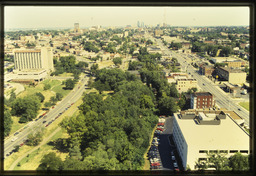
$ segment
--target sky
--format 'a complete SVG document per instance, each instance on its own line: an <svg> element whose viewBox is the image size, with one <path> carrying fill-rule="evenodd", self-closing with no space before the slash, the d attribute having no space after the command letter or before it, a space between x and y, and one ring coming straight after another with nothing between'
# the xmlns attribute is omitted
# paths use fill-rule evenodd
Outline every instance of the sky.
<svg viewBox="0 0 256 176"><path fill-rule="evenodd" d="M123 26L130 25L135 26L137 25L137 21L144 22L145 25L152 26L165 23L171 26L237 26L242 25L248 26L250 17L249 12L249 7L175 7L147 7L143 6L129 7L99 7L101 6L93 7L57 7L49 6L45 7L39 6L5 6L5 29L16 28L48 28L46 27L54 28L73 27L75 23L80 23L80 28L98 25L103 26Z"/></svg>

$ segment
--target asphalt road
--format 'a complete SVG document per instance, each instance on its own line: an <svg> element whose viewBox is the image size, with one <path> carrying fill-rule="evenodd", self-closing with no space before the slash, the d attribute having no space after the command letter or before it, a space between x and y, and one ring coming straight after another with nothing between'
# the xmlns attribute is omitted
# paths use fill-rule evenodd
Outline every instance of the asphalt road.
<svg viewBox="0 0 256 176"><path fill-rule="evenodd" d="M55 119L59 114L59 113L64 112L71 104L76 102L83 94L83 93L87 87L86 84L87 86L88 77L84 76L84 78L80 79L79 83L76 86L67 96L52 109L51 107L50 111L46 114L46 118L43 117L36 121L32 121L26 125L23 129L19 130L19 132L16 136L12 136L6 139L4 143L4 157L13 150L16 145L19 145L24 142L29 134L38 130L42 128L48 128L44 126L47 125L51 120L53 124ZM44 124L43 121L47 121Z"/></svg>
<svg viewBox="0 0 256 176"><path fill-rule="evenodd" d="M198 73L198 71L192 66L191 65L191 58L184 54L180 53L173 52L163 45L162 41L160 39L156 39L156 41L163 51L164 50L166 54L172 55L172 56L177 58L178 62L182 65L182 68L192 75L197 80L198 84L199 87L203 90L209 92L214 95L214 98L215 102L219 107L228 109L229 110L236 112L239 116L243 118L245 122L245 124L249 126L249 112L245 109L238 105L216 85L208 79Z"/></svg>

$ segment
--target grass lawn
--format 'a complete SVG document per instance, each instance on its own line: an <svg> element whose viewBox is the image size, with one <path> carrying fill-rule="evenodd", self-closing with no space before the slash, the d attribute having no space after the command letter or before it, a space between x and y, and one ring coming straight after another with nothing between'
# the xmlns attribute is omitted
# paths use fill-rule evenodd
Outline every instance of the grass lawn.
<svg viewBox="0 0 256 176"><path fill-rule="evenodd" d="M73 77L73 73L65 73L67 72L60 74L57 76L54 77Z"/></svg>
<svg viewBox="0 0 256 176"><path fill-rule="evenodd" d="M22 146L19 150L19 152L14 153L10 156L4 160L4 170L10 169L9 168L14 161L15 163L15 159L16 160L25 153L33 148L34 147L32 147L26 145Z"/></svg>
<svg viewBox="0 0 256 176"><path fill-rule="evenodd" d="M14 170L36 170L36 169L39 165L41 160L45 154L52 152L55 152L57 156L60 156L63 161L68 154L69 153L61 153L57 150L53 148L55 147L48 144L47 145L48 141L47 143L43 145L39 148L33 152L28 155L28 156L24 158L19 162L20 164L20 166L16 166L15 165ZM65 138L68 136L66 135L64 130L61 130L57 132L48 142L53 141L59 138Z"/></svg>
<svg viewBox="0 0 256 176"><path fill-rule="evenodd" d="M59 155L64 162L65 158L68 154L69 153L62 153L54 148L54 147L48 144L47 143L51 141L53 141L59 138L68 138L68 135L65 130L62 129L59 131L51 138L49 140L46 144L42 145L39 149L33 152L27 157L23 158L20 162L20 166L15 166L14 170L34 170L39 166L40 162L40 161L44 155L50 152L55 152L58 157ZM82 98L82 96L77 102L66 111L57 119L49 126L48 126L44 132L44 137L42 138L46 138L55 131L58 127L60 122L65 118L71 118L69 117L73 115L78 115L79 111L78 112L77 106L78 106L83 103ZM14 159L16 159L23 154L29 151L30 150L23 150L22 154L21 152L15 153L15 155L19 155L10 161L12 161L12 162L8 161L8 167L6 167L6 168L10 167L11 163L16 161ZM23 148L28 147L27 145ZM31 146L29 149L32 150ZM9 160L9 158L6 159Z"/></svg>
<svg viewBox="0 0 256 176"><path fill-rule="evenodd" d="M250 111L249 104L249 102L241 102L238 104L247 110Z"/></svg>

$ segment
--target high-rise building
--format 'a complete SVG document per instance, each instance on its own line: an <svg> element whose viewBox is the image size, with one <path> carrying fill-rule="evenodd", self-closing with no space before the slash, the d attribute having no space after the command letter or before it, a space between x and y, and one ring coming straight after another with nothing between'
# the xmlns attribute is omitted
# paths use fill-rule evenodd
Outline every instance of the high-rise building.
<svg viewBox="0 0 256 176"><path fill-rule="evenodd" d="M144 22L141 22L141 27L144 28L145 26L144 27Z"/></svg>
<svg viewBox="0 0 256 176"><path fill-rule="evenodd" d="M45 70L48 72L53 70L54 69L53 64L53 53L52 48L48 47L42 47L44 48L36 49L20 49L14 50L14 62L15 70L19 71L32 70Z"/></svg>
<svg viewBox="0 0 256 176"><path fill-rule="evenodd" d="M138 22L137 20L137 27L141 27L140 24L139 20Z"/></svg>
<svg viewBox="0 0 256 176"><path fill-rule="evenodd" d="M74 32L76 32L76 33L80 31L79 24L80 23L74 23Z"/></svg>

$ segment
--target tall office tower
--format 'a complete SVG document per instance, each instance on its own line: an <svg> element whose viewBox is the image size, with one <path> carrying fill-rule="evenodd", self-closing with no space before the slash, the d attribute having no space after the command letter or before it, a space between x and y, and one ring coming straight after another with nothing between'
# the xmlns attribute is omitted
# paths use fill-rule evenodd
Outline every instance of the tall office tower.
<svg viewBox="0 0 256 176"><path fill-rule="evenodd" d="M137 27L141 27L140 24L139 20L138 22L137 20Z"/></svg>
<svg viewBox="0 0 256 176"><path fill-rule="evenodd" d="M141 27L145 28L144 27L144 22L141 22Z"/></svg>
<svg viewBox="0 0 256 176"><path fill-rule="evenodd" d="M74 32L79 32L80 28L79 27L79 23L74 23Z"/></svg>
<svg viewBox="0 0 256 176"><path fill-rule="evenodd" d="M14 62L15 70L19 71L34 70L42 70L51 71L54 69L53 64L53 53L52 48L48 47L43 47L45 48L35 49L20 49L14 50Z"/></svg>

